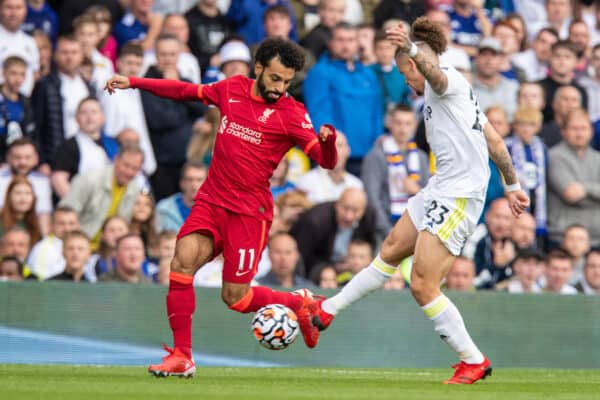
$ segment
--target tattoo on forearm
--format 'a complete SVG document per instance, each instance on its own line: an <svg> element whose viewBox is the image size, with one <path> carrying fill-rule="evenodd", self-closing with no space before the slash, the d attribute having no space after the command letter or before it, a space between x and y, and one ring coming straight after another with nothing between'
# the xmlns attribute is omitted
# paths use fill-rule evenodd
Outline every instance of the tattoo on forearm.
<svg viewBox="0 0 600 400"><path fill-rule="evenodd" d="M490 157L504 177L505 183L508 185L514 184L518 182L518 177L517 179L516 173L513 167L511 158L505 146L502 146L498 149L490 149L489 152Z"/></svg>
<svg viewBox="0 0 600 400"><path fill-rule="evenodd" d="M421 49L413 58L413 59L418 69L429 83L434 91L438 94L443 94L447 87L447 76L441 71L437 62L431 58L431 56Z"/></svg>

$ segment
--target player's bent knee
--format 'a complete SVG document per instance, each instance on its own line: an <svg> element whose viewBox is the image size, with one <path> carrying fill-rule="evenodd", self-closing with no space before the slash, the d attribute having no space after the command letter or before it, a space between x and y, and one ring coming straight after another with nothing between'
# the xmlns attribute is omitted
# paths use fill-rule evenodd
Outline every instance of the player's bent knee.
<svg viewBox="0 0 600 400"><path fill-rule="evenodd" d="M221 291L221 296L223 301L226 305L230 307L238 303L247 293L250 287L244 286L232 286L224 284Z"/></svg>

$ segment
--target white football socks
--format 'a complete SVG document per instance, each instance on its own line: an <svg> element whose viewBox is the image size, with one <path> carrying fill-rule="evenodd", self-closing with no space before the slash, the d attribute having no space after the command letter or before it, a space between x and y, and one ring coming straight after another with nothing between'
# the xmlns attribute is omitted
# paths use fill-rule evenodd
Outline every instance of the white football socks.
<svg viewBox="0 0 600 400"><path fill-rule="evenodd" d="M468 364L478 364L484 362L484 357L467 332L464 322L456 306L443 294L442 294L428 304L421 307L426 316L433 321L435 331L439 334L442 339L458 354L460 359Z"/></svg>
<svg viewBox="0 0 600 400"><path fill-rule="evenodd" d="M363 269L346 284L338 294L326 300L322 304L322 309L329 314L335 315L340 311L372 292L382 287L386 281L388 281L395 272L397 268L386 263L378 255L368 267Z"/></svg>

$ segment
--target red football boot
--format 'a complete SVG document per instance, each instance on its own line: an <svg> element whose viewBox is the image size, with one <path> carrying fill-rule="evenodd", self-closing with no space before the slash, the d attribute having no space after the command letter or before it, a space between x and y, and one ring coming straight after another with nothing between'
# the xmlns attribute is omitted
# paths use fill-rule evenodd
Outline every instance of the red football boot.
<svg viewBox="0 0 600 400"><path fill-rule="evenodd" d="M196 370L194 361L186 356L177 348L173 349L163 344L163 347L169 354L163 358L163 363L156 365L149 365L148 372L158 377L176 376L185 377L192 377Z"/></svg>
<svg viewBox="0 0 600 400"><path fill-rule="evenodd" d="M294 292L303 297L303 303L300 309L296 313L298 319L298 323L305 343L308 348L313 348L318 344L320 333L318 329L314 326L312 322L314 314L313 313L316 308L316 303L310 291L306 289L301 289Z"/></svg>
<svg viewBox="0 0 600 400"><path fill-rule="evenodd" d="M317 327L320 332L328 328L335 316L326 312L322 308L322 304L326 299L322 298L315 302L315 306L316 310L313 311L313 315L312 324Z"/></svg>
<svg viewBox="0 0 600 400"><path fill-rule="evenodd" d="M458 364L453 365L453 367L456 371L452 377L444 382L444 384L472 384L481 379L485 379L487 376L491 376L492 369L490 360L484 356L484 361L479 364L468 364L462 361Z"/></svg>

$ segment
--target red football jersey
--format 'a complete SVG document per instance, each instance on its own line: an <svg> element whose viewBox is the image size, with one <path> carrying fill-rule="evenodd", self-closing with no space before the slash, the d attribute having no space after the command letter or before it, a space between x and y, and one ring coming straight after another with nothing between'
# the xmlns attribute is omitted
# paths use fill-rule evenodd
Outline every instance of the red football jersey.
<svg viewBox="0 0 600 400"><path fill-rule="evenodd" d="M254 96L251 89L255 81L244 76L236 76L211 85L203 85L200 94L203 101L217 106L222 114L212 159L207 179L198 192L196 197L242 214L257 216L271 220L273 212L273 202L269 181L274 170L288 150L296 145L308 152L307 146L317 140L314 129L305 107L286 94L273 104L266 103L261 97Z"/></svg>

